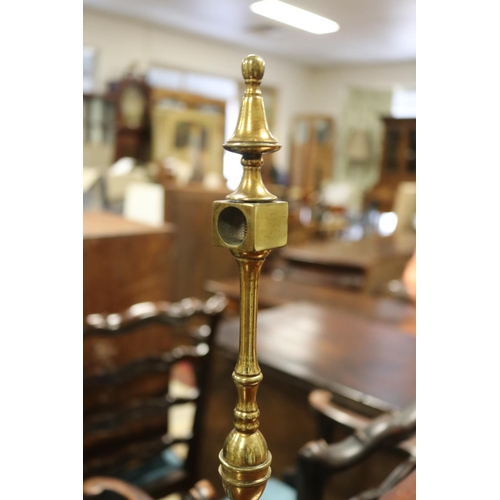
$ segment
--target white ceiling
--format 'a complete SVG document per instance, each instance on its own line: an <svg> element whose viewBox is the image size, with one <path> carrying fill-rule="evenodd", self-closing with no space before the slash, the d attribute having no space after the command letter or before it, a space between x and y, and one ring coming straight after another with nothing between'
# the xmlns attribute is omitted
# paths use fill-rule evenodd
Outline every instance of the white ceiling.
<svg viewBox="0 0 500 500"><path fill-rule="evenodd" d="M168 27L243 47L251 52L264 51L313 66L327 66L346 63L374 63L412 61L416 59L416 0L287 0L292 4L331 19L340 24L339 32L323 35L314 35L260 16L250 11L249 6L254 0L82 0L85 6L148 21Z"/></svg>

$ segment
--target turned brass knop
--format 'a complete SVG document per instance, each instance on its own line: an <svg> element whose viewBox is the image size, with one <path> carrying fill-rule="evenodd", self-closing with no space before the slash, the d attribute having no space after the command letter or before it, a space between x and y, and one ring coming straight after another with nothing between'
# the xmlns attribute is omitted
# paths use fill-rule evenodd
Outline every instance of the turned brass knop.
<svg viewBox="0 0 500 500"><path fill-rule="evenodd" d="M267 481L271 474L271 456L265 439L259 430L259 410L255 399L262 376L258 362L256 342L257 298L258 282L263 262L271 250L287 244L287 229L288 205L269 192L263 183L261 175L262 155L276 151L281 147L268 128L260 85L264 72L264 61L259 56L251 55L243 60L242 71L246 87L235 132L223 147L227 150L242 155L243 175L239 187L224 200L214 202L212 213L212 233L214 245L228 248L238 262L240 281L240 344L237 362L232 376L238 392L238 400L234 412L234 428L227 437L219 455L220 463L219 471L226 492L231 500L258 500L264 491Z"/></svg>
<svg viewBox="0 0 500 500"><path fill-rule="evenodd" d="M263 99L260 85L264 74L265 66L264 60L260 56L254 55L249 55L242 61L242 72L246 87L240 110L238 121L234 134L223 146L227 150L235 153L242 154L248 153L255 155L278 151L281 147L278 142L272 135L268 128Z"/></svg>

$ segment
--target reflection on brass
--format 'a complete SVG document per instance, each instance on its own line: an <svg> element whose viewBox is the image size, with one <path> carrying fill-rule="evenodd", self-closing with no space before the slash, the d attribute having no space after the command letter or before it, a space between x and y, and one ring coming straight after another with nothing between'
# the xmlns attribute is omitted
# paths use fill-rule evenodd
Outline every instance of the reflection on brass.
<svg viewBox="0 0 500 500"><path fill-rule="evenodd" d="M226 493L233 500L258 500L264 491L267 481L271 474L271 457L265 439L259 430L259 411L256 400L257 389L263 377L258 363L256 349L257 293L261 266L272 249L286 245L288 208L287 203L280 201L266 189L261 178L262 154L276 152L281 147L268 129L260 85L264 72L264 61L259 56L251 55L243 60L242 71L246 86L235 134L222 146L227 150L242 155L243 175L239 187L224 200L213 202L212 231L214 245L228 248L235 257L239 267L240 285L240 343L238 359L232 376L238 391L238 401L234 411L234 428L227 437L219 456L221 464L219 470Z"/></svg>

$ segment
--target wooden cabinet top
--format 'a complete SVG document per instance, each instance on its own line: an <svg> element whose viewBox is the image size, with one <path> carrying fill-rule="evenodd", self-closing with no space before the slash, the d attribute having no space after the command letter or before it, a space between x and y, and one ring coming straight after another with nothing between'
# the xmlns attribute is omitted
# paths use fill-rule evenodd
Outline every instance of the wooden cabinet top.
<svg viewBox="0 0 500 500"><path fill-rule="evenodd" d="M83 239L110 238L142 234L153 234L151 233L165 234L174 232L174 225L167 223L160 227L149 226L144 224L135 222L128 220L121 216L116 214L102 211L84 211L83 216Z"/></svg>

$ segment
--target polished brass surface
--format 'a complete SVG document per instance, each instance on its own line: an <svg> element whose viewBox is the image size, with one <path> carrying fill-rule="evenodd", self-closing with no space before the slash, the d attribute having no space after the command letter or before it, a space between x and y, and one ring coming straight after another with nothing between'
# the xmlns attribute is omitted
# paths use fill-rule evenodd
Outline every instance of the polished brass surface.
<svg viewBox="0 0 500 500"><path fill-rule="evenodd" d="M261 176L262 154L278 151L281 147L271 133L268 127L260 84L264 74L265 63L258 55L250 55L242 61L242 72L246 87L241 106L236 129L233 135L223 146L226 150L243 155L241 162L244 168L242 180L237 190L226 198L241 201L268 201L277 200L276 196L271 194L264 185Z"/></svg>
<svg viewBox="0 0 500 500"><path fill-rule="evenodd" d="M234 411L234 428L227 437L219 455L220 463L219 471L226 492L231 500L258 500L264 491L267 481L271 474L271 456L265 439L259 430L259 410L256 400L258 387L263 377L257 359L257 304L258 282L263 262L272 249L286 245L288 205L270 193L264 185L261 177L262 155L276 151L281 147L268 129L260 85L264 72L264 62L259 56L251 55L243 60L242 71L246 86L236 130L233 135L224 145L225 149L242 155L243 175L239 187L224 200L213 202L212 233L214 245L228 248L235 257L239 267L240 285L240 341L238 359L232 376L238 392L238 401Z"/></svg>
<svg viewBox="0 0 500 500"><path fill-rule="evenodd" d="M288 206L286 202L278 201L267 203L243 202L236 204L232 201L223 200L213 202L213 225L218 229L213 232L213 244L233 250L254 251L268 250L284 246L287 241L287 228Z"/></svg>

